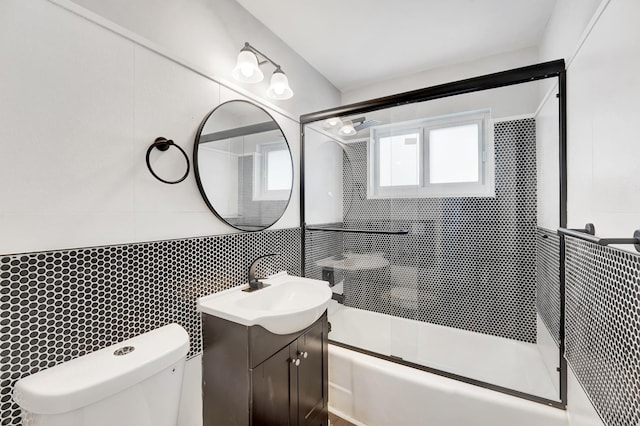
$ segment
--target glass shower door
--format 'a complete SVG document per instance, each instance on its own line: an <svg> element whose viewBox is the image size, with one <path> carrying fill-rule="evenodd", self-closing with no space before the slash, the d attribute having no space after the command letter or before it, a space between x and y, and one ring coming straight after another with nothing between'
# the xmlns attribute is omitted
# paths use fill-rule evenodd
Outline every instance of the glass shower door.
<svg viewBox="0 0 640 426"><path fill-rule="evenodd" d="M559 250L553 230L558 227L558 106L553 96L538 110L542 87L538 81L388 108L342 117L338 121L355 123L356 134L344 137L325 120L305 124L305 275L331 282L336 297L329 312L332 342L423 369L543 402L559 402L559 332L559 274L557 270Z"/></svg>

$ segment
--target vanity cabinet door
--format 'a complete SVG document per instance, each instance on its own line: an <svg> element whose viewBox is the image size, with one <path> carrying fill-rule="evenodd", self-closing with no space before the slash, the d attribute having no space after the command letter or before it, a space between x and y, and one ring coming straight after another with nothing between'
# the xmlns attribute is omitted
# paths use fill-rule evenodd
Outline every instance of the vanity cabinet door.
<svg viewBox="0 0 640 426"><path fill-rule="evenodd" d="M318 322L315 326L302 335L295 343L297 344L296 357L301 360L297 368L297 398L298 414L297 425L311 426L326 425L326 416L321 416L326 403L324 394L325 392L323 368L325 368L323 357L323 341L324 337L323 328L323 322Z"/></svg>
<svg viewBox="0 0 640 426"><path fill-rule="evenodd" d="M266 425L271 426L328 426L327 402L328 388L327 376L328 354L327 320L326 313L313 324L300 332L277 336L258 326L249 327L209 315L203 315L203 424L207 426L221 425L228 426Z"/></svg>
<svg viewBox="0 0 640 426"><path fill-rule="evenodd" d="M252 397L251 416L253 426L266 425L290 425L291 394L292 382L296 381L295 366L291 361L295 354L295 342L281 350L251 370Z"/></svg>
<svg viewBox="0 0 640 426"><path fill-rule="evenodd" d="M326 426L326 387L323 379L325 366L323 343L325 338L323 322L319 322L293 342L251 370L251 384L252 392L251 413L252 425Z"/></svg>

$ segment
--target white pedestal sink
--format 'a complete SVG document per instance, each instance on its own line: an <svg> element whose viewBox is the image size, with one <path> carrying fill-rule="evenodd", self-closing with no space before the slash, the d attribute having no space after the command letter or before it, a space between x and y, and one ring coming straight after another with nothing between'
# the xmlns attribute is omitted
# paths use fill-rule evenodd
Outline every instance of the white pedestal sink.
<svg viewBox="0 0 640 426"><path fill-rule="evenodd" d="M248 326L259 325L271 332L277 334L289 334L303 329L314 323L326 310L332 295L328 282L289 275L285 272L281 272L261 281L270 286L251 292L242 292L248 286L240 286L207 296L198 299L197 307L198 311L241 324Z"/></svg>

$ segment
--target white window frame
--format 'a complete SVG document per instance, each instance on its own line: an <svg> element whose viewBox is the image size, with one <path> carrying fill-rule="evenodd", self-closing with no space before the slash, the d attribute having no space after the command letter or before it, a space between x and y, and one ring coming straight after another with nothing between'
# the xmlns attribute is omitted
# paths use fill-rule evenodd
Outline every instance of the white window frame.
<svg viewBox="0 0 640 426"><path fill-rule="evenodd" d="M379 183L379 169L380 147L378 141L382 137L398 136L414 134L418 135L417 147L419 157L423 152L423 129L413 123L403 124L401 123L391 127L385 126L379 126L375 131L375 142L373 145L373 149L369 149L373 156L373 161L368 164L376 164L376 172L370 176L372 183L377 190L376 193L379 197L368 197L371 198L410 198L415 196L417 189L423 186L424 166L423 161L419 161L418 166L418 171L419 181L418 185L409 185L386 187L381 187ZM372 135L375 130L371 130Z"/></svg>
<svg viewBox="0 0 640 426"><path fill-rule="evenodd" d="M434 198L457 197L495 197L495 171L493 122L490 109L483 109L416 120L373 127L370 131L370 138L368 144L368 174L367 197L373 199L404 198ZM429 134L430 130L467 125L465 124L478 124L478 173L478 182L442 183L429 183ZM418 145L419 159L419 185L407 186L380 187L379 182L379 138L417 132L419 136Z"/></svg>
<svg viewBox="0 0 640 426"><path fill-rule="evenodd" d="M262 143L257 146L253 161L254 167L253 180L253 200L257 201L262 200L286 200L289 198L290 190L268 190L267 186L268 160L268 153L272 151L287 150L282 148L282 143L287 141L283 138L278 140Z"/></svg>

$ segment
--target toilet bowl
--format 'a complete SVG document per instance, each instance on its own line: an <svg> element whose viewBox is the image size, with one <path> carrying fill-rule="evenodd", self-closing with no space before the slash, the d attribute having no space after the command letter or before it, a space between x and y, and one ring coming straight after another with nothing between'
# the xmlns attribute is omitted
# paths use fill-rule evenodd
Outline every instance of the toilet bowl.
<svg viewBox="0 0 640 426"><path fill-rule="evenodd" d="M185 361L189 346L189 336L183 328L176 324L171 324L39 372L18 381L14 388L13 399L22 409L23 426L176 426Z"/></svg>

